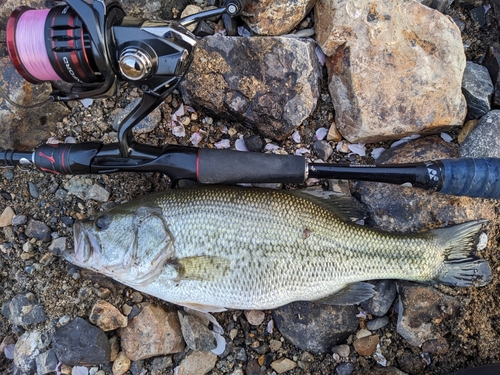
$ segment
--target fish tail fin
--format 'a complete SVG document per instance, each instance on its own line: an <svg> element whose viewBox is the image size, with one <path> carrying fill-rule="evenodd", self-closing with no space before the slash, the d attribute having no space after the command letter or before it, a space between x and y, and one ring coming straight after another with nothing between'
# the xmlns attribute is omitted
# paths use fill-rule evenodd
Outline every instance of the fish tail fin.
<svg viewBox="0 0 500 375"><path fill-rule="evenodd" d="M434 281L442 284L465 287L472 286L484 286L491 282L492 278L492 273L488 262L476 256L475 251L478 237L478 233L481 229L485 221L470 221L453 227L436 229L432 231L433 235L440 240L444 248L444 260Z"/></svg>

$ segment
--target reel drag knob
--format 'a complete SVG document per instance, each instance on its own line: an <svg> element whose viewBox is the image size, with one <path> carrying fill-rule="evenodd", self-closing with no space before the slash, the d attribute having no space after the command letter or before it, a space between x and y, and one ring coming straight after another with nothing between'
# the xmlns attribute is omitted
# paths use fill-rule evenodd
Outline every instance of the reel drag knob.
<svg viewBox="0 0 500 375"><path fill-rule="evenodd" d="M134 81L141 80L147 77L151 73L153 65L153 61L150 55L146 52L136 47L128 47L121 52L119 59L119 67L120 71L124 78Z"/></svg>

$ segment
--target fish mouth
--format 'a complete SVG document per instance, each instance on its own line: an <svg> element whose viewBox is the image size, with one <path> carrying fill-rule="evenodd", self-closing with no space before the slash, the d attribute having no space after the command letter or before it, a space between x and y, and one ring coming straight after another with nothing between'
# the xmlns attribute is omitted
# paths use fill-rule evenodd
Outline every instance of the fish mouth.
<svg viewBox="0 0 500 375"><path fill-rule="evenodd" d="M96 260L99 256L100 252L100 247L96 237L86 229L83 223L77 222L73 225L74 243L74 251L66 251L62 254L66 260L76 265L86 267L84 266L92 260Z"/></svg>

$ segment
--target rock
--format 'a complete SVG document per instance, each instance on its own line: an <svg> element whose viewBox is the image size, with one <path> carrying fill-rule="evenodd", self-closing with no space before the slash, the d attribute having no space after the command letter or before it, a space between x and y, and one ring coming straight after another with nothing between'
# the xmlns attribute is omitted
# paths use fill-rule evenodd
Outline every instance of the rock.
<svg viewBox="0 0 500 375"><path fill-rule="evenodd" d="M380 341L380 339L378 335L369 335L371 336L367 336L360 338L356 339L353 344L354 348L359 355L367 356L371 356L374 352L377 346L377 345Z"/></svg>
<svg viewBox="0 0 500 375"><path fill-rule="evenodd" d="M206 374L214 368L217 360L217 356L210 352L201 352L193 352L184 358L179 365L176 375L202 375Z"/></svg>
<svg viewBox="0 0 500 375"><path fill-rule="evenodd" d="M132 133L135 135L145 134L150 132L154 130L158 125L161 120L161 111L159 107L157 107L151 112L132 129ZM136 98L131 102L121 111L118 114L115 118L113 125L113 129L118 132L119 123L138 105L142 98Z"/></svg>
<svg viewBox="0 0 500 375"><path fill-rule="evenodd" d="M494 87L487 68L481 65L468 61L467 61L463 76L462 91L465 97L467 104L467 115L465 120L476 119L480 118L490 110L491 106L491 102L494 92Z"/></svg>
<svg viewBox="0 0 500 375"><path fill-rule="evenodd" d="M425 367L425 364L421 358L417 355L406 349L401 355L397 357L397 362L399 366L402 370L411 374L417 374L422 373Z"/></svg>
<svg viewBox="0 0 500 375"><path fill-rule="evenodd" d="M5 227L11 225L12 225L13 219L15 217L15 213L11 206L7 206L4 210L0 216L0 227Z"/></svg>
<svg viewBox="0 0 500 375"><path fill-rule="evenodd" d="M44 375L50 373L56 372L56 370L58 363L54 350L50 348L50 350L40 354L36 358L36 363L37 375Z"/></svg>
<svg viewBox="0 0 500 375"><path fill-rule="evenodd" d="M48 248L48 251L53 254L59 256L66 250L66 237L59 237L57 238L52 240L52 241Z"/></svg>
<svg viewBox="0 0 500 375"><path fill-rule="evenodd" d="M40 195L40 192L38 186L31 182L28 182L28 186L30 195L32 198L38 199Z"/></svg>
<svg viewBox="0 0 500 375"><path fill-rule="evenodd" d="M473 157L477 158L490 157L500 157L500 110L492 110L482 117L468 135L460 146L459 153L461 157Z"/></svg>
<svg viewBox="0 0 500 375"><path fill-rule="evenodd" d="M491 203L485 200L466 197L458 197L434 193L419 189L380 183L364 182L356 182L354 186L354 194L358 195L366 206L369 216L369 224L384 230L404 232L417 231L445 223L459 223L480 219L491 220L496 217ZM436 159L457 157L456 145L443 141L439 136L433 136L417 139L386 151L379 159L382 164L397 163L410 163Z"/></svg>
<svg viewBox="0 0 500 375"><path fill-rule="evenodd" d="M421 4L425 5L433 9L435 9L444 14L446 14L449 7L452 4L453 0L418 0Z"/></svg>
<svg viewBox="0 0 500 375"><path fill-rule="evenodd" d="M408 135L443 131L451 126L462 125L466 112L466 102L461 92L462 76L466 64L460 32L455 24L446 16L414 1L394 0L375 3L365 0L347 3L339 0L318 0L315 9L315 19L316 39L325 54L330 57L326 61L329 74L329 88L335 110L335 123L340 133L351 143L362 143L401 138Z"/></svg>
<svg viewBox="0 0 500 375"><path fill-rule="evenodd" d="M397 326L397 331L410 345L417 346L421 345L426 341L438 338L434 330L434 326L440 324L444 319L452 317L458 314L460 310L460 302L457 298L445 295L432 287L404 282L398 282L398 289L400 297L399 306L399 312Z"/></svg>
<svg viewBox="0 0 500 375"><path fill-rule="evenodd" d="M52 345L58 360L64 364L72 366L81 365L85 366L102 364L110 362L110 346L106 334L99 328L89 323L80 317L77 317L69 323L58 328L53 335Z"/></svg>
<svg viewBox="0 0 500 375"><path fill-rule="evenodd" d="M342 140L342 136L338 130L334 122L332 124L329 129L327 136L327 141L330 141L339 142Z"/></svg>
<svg viewBox="0 0 500 375"><path fill-rule="evenodd" d="M24 215L15 215L12 219L12 225L15 226L23 225L27 223L27 217Z"/></svg>
<svg viewBox="0 0 500 375"><path fill-rule="evenodd" d="M91 185L79 176L74 176L65 182L65 188L69 193L74 195L83 200L88 200L92 199L101 202L106 202L109 198L110 193L102 187L96 184Z"/></svg>
<svg viewBox="0 0 500 375"><path fill-rule="evenodd" d="M344 362L344 363L339 364L335 369L337 375L349 375L353 373L355 368L353 364L348 362Z"/></svg>
<svg viewBox="0 0 500 375"><path fill-rule="evenodd" d="M93 307L89 317L90 322L99 327L104 331L114 330L120 327L127 327L128 320L116 307L109 303L100 299Z"/></svg>
<svg viewBox="0 0 500 375"><path fill-rule="evenodd" d="M297 366L296 362L293 361L287 358L281 358L271 363L271 368L279 374L280 374L293 369Z"/></svg>
<svg viewBox="0 0 500 375"><path fill-rule="evenodd" d="M288 1L284 3L271 0L260 0L258 1L251 1L245 8L245 17L243 17L245 22L254 33L261 35L280 35L288 33L294 29L306 16L310 12L316 1L317 0L302 0Z"/></svg>
<svg viewBox="0 0 500 375"><path fill-rule="evenodd" d="M40 221L34 220L29 220L25 233L29 238L35 238L42 241L47 242L51 240L51 234L50 236L51 231L49 227L44 223Z"/></svg>
<svg viewBox="0 0 500 375"><path fill-rule="evenodd" d="M98 202L107 202L109 198L110 194L106 189L94 183L88 192L88 194L86 198L88 200L94 200Z"/></svg>
<svg viewBox="0 0 500 375"><path fill-rule="evenodd" d="M200 6L189 4L191 5L186 6L182 12L181 14L181 18L182 18L195 14L199 13L203 11L203 10ZM187 26L187 29L191 31L192 32L194 31L198 23L194 23L192 24Z"/></svg>
<svg viewBox="0 0 500 375"><path fill-rule="evenodd" d="M349 345L343 344L335 346L332 349L332 353L336 353L337 354L341 357L345 358L349 357L350 352L350 348Z"/></svg>
<svg viewBox="0 0 500 375"><path fill-rule="evenodd" d="M257 310L246 310L245 309L244 314L247 320L251 325L258 326L263 323L263 322L265 318L265 314L263 311Z"/></svg>
<svg viewBox="0 0 500 375"><path fill-rule="evenodd" d="M440 337L426 341L422 344L422 348L421 348L423 353L440 354L444 354L448 352L449 348L449 346L448 342L445 338L441 337Z"/></svg>
<svg viewBox="0 0 500 375"><path fill-rule="evenodd" d="M42 341L42 333L38 330L33 332L27 332L22 334L19 338L14 349L14 366L25 374L33 374L36 370L36 359L39 355L41 350L42 350L47 346Z"/></svg>
<svg viewBox="0 0 500 375"><path fill-rule="evenodd" d="M130 359L127 357L123 351L121 351L120 353L119 351L117 358L114 360L112 368L113 375L122 375L126 373L129 370L131 363Z"/></svg>
<svg viewBox="0 0 500 375"><path fill-rule="evenodd" d="M130 360L135 361L156 356L180 352L184 350L185 346L177 313L170 311L166 311L162 306L155 306L148 303L141 303L142 311L137 315L129 319L128 326L118 330L121 341L122 349Z"/></svg>
<svg viewBox="0 0 500 375"><path fill-rule="evenodd" d="M155 357L152 362L151 369L151 374L154 375L162 375L166 373L166 371L165 371L168 367L172 366L173 362L171 356L164 356L160 357Z"/></svg>
<svg viewBox="0 0 500 375"><path fill-rule="evenodd" d="M25 326L40 323L46 321L46 316L43 307L39 305L35 297L31 292L26 294L20 294L15 296L12 300L4 302L2 306L2 314L9 319L10 322L15 325Z"/></svg>
<svg viewBox="0 0 500 375"><path fill-rule="evenodd" d="M15 108L3 100L0 104L0 132L2 139L1 146L5 148L15 148L21 150L30 150L44 142L50 137L52 132L56 133L56 123L69 113L69 109L62 103L46 102L34 108L28 109ZM0 71L3 87L10 99L19 104L28 105L41 102L47 99L52 90L49 83L34 85L27 82L16 72L9 57L4 55L0 60ZM1 12L6 15L9 8L11 12L19 5L19 1L8 1L9 4L2 3ZM40 7L44 8L43 1Z"/></svg>
<svg viewBox="0 0 500 375"><path fill-rule="evenodd" d="M208 327L196 316L187 314L181 311L178 311L178 315L180 323L182 334L187 346L191 349L197 351L210 351L216 348L217 344L214 336Z"/></svg>
<svg viewBox="0 0 500 375"><path fill-rule="evenodd" d="M261 137L260 137L256 135L250 135L252 136L244 137L244 141L248 151L253 152L260 152L264 146L264 142Z"/></svg>
<svg viewBox="0 0 500 375"><path fill-rule="evenodd" d="M372 315L380 317L384 316L388 312L394 301L396 297L397 293L396 288L396 284L394 280L376 280L371 282L375 286L374 290L375 290L373 297L365 301L361 302L361 307L366 311Z"/></svg>
<svg viewBox="0 0 500 375"><path fill-rule="evenodd" d="M500 43L495 43L488 48L482 64L484 66L487 68L493 84L494 86L494 92L493 96L492 105L498 107L500 106ZM500 5L500 1L498 1L499 6Z"/></svg>
<svg viewBox="0 0 500 375"><path fill-rule="evenodd" d="M355 317L359 310L354 306L333 306L307 302L295 302L273 310L273 319L277 328L283 336L301 349L317 353L326 353L335 345L339 344L355 331L358 325L358 318Z"/></svg>
<svg viewBox="0 0 500 375"><path fill-rule="evenodd" d="M367 329L371 331L374 331L384 327L389 323L389 318L386 316L382 316L382 317L371 320L366 323Z"/></svg>
<svg viewBox="0 0 500 375"><path fill-rule="evenodd" d="M241 122L246 126L260 132L263 136L281 141L294 131L315 109L319 96L319 82L321 71L315 51L315 43L309 40L281 37L246 38L213 36L199 40L193 63L180 87L184 102L196 108L201 107L213 116L222 117L229 121Z"/></svg>
<svg viewBox="0 0 500 375"><path fill-rule="evenodd" d="M313 145L313 149L317 156L324 161L328 161L326 160L331 156L333 152L333 148L332 147L327 141L321 140L317 140Z"/></svg>

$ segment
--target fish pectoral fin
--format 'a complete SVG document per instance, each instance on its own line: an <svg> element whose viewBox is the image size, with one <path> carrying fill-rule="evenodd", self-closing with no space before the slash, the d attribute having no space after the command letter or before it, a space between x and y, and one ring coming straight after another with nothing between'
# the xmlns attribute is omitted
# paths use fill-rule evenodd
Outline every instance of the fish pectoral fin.
<svg viewBox="0 0 500 375"><path fill-rule="evenodd" d="M331 305L347 305L358 304L370 298L374 295L374 285L366 282L354 282L356 283L347 284L344 288L337 292L331 295L325 297L317 301L318 302Z"/></svg>
<svg viewBox="0 0 500 375"><path fill-rule="evenodd" d="M184 303L176 302L177 305L183 306L189 309L204 313L217 312L222 312L227 311L227 309L223 307L219 306L205 305L203 304L186 302ZM219 324L216 321L217 325Z"/></svg>
<svg viewBox="0 0 500 375"><path fill-rule="evenodd" d="M200 255L202 256L196 256L181 258L173 258L166 263L174 266L177 271L177 276L174 281L186 280L213 281L227 275L230 269L230 260L224 257Z"/></svg>

